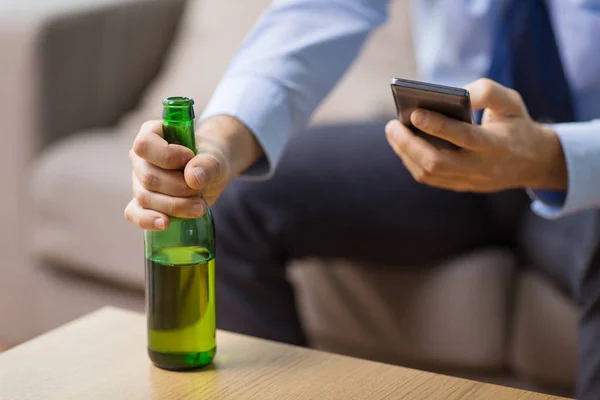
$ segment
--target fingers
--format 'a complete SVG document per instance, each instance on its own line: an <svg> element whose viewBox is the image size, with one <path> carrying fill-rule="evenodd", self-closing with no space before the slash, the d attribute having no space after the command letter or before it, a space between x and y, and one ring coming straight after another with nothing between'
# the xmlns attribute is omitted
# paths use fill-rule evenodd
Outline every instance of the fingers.
<svg viewBox="0 0 600 400"><path fill-rule="evenodd" d="M181 170L194 158L194 152L182 146L168 144L162 137L162 121L149 121L142 126L129 155L133 166L132 178L134 199L127 205L124 213L126 218L138 226L147 230L160 231L169 227L169 216L185 218L199 218L206 212L206 203L199 195L199 191L188 186L184 174ZM202 185L195 183L196 188L205 187L221 176L221 163L216 161L216 157L204 156L195 162L194 167L201 167L206 175Z"/></svg>
<svg viewBox="0 0 600 400"><path fill-rule="evenodd" d="M201 191L199 193L205 193L209 190L211 186L223 181L228 175L226 164L219 155L215 154L204 153L198 155L188 162L185 168L184 173L185 181L190 188Z"/></svg>
<svg viewBox="0 0 600 400"><path fill-rule="evenodd" d="M159 193L149 191L145 189L134 175L133 178L133 193L138 205L145 210L151 210L171 216L183 218L197 218L203 215L206 210L205 204L201 197L192 197L186 198L178 197L174 197Z"/></svg>
<svg viewBox="0 0 600 400"><path fill-rule="evenodd" d="M189 149L183 146L168 144L163 138L162 121L150 121L143 124L133 144L133 151L141 158L161 168L170 170L183 169L186 163L194 157L194 153Z"/></svg>
<svg viewBox="0 0 600 400"><path fill-rule="evenodd" d="M478 110L486 108L491 110L496 114L508 117L524 117L528 115L525 105L519 93L487 78L483 78L470 83L466 87L470 93L471 105L473 109Z"/></svg>
<svg viewBox="0 0 600 400"><path fill-rule="evenodd" d="M139 227L146 230L157 231L165 230L169 225L169 218L164 214L153 210L143 209L135 198L130 202L125 209L124 214L127 219Z"/></svg>
<svg viewBox="0 0 600 400"><path fill-rule="evenodd" d="M196 196L200 193L198 191L190 188L185 182L183 172L174 170L166 170L158 167L142 159L132 149L129 155L132 163L135 176L143 188L150 191L178 197L187 197Z"/></svg>
<svg viewBox="0 0 600 400"><path fill-rule="evenodd" d="M484 131L477 125L467 123L453 119L432 111L421 109L415 109L411 115L411 121L413 125L422 131L429 134L453 143L462 148L473 150L478 150L486 147L488 143L488 133Z"/></svg>
<svg viewBox="0 0 600 400"><path fill-rule="evenodd" d="M418 165L420 169L418 175L424 174L431 175L440 175L455 176L461 172L464 168L463 157L457 152L450 150L439 150L426 141L415 135L397 120L393 120L388 123L386 127L386 134L388 141L395 152L399 156L404 160L408 158Z"/></svg>
<svg viewBox="0 0 600 400"><path fill-rule="evenodd" d="M430 173L409 157L407 155L401 160L416 182L434 187L458 191L466 191L470 190L470 185L464 179L457 177L451 177L435 175Z"/></svg>

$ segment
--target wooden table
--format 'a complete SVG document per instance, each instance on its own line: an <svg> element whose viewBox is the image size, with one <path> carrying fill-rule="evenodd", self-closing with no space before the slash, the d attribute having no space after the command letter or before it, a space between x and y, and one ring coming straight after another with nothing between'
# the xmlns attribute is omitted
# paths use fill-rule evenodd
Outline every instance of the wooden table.
<svg viewBox="0 0 600 400"><path fill-rule="evenodd" d="M326 400L341 399L485 399L536 400L559 399L555 397L523 391L321 352L225 332L218 332L218 354L213 365L202 371L180 373L165 371L152 366L146 354L145 319L139 314L112 308L105 308L41 336L0 355L0 400L69 399L103 400L214 399L322 399Z"/></svg>

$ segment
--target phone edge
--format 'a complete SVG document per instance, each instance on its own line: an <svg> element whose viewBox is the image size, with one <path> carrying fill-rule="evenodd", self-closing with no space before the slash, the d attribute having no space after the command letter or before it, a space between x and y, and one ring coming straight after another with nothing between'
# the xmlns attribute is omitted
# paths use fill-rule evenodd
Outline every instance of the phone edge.
<svg viewBox="0 0 600 400"><path fill-rule="evenodd" d="M393 78L391 81L391 86L394 86L419 90L422 90L439 93L450 95L465 97L470 97L469 92L467 89L442 85L438 84L417 81L400 78Z"/></svg>

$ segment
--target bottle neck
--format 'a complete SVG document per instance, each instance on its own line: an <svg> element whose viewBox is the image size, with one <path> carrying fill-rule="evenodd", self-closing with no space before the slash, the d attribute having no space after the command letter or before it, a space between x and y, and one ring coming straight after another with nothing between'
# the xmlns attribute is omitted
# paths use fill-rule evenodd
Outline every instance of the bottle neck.
<svg viewBox="0 0 600 400"><path fill-rule="evenodd" d="M194 126L194 102L191 98L183 97L169 97L163 101L163 131L165 140L171 144L176 144L184 146L196 153Z"/></svg>
<svg viewBox="0 0 600 400"><path fill-rule="evenodd" d="M193 121L195 117L194 110L193 106L173 106L165 105L163 109L163 119L173 122L184 122Z"/></svg>
<svg viewBox="0 0 600 400"><path fill-rule="evenodd" d="M163 129L164 139L170 144L177 144L188 148L196 154L197 151L195 141L195 137L194 124L193 120L177 121L163 120Z"/></svg>

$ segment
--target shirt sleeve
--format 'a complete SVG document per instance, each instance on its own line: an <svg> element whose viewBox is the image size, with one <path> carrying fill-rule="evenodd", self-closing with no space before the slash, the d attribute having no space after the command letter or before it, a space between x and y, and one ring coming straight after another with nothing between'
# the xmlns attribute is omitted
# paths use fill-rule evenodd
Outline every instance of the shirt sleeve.
<svg viewBox="0 0 600 400"><path fill-rule="evenodd" d="M540 190L528 190L529 195L533 198L532 208L538 215L550 219L556 219L583 210L595 208L600 208L600 120L593 120L588 122L554 124L550 126L557 134L562 146L566 161L568 176L568 190L564 192Z"/></svg>
<svg viewBox="0 0 600 400"><path fill-rule="evenodd" d="M338 81L357 55L369 33L387 20L389 0L275 0L262 16L231 62L209 103L200 118L200 122L214 115L230 115L239 119L253 132L264 151L265 158L246 171L246 175L268 177L273 171L290 136L306 128L312 112Z"/></svg>

